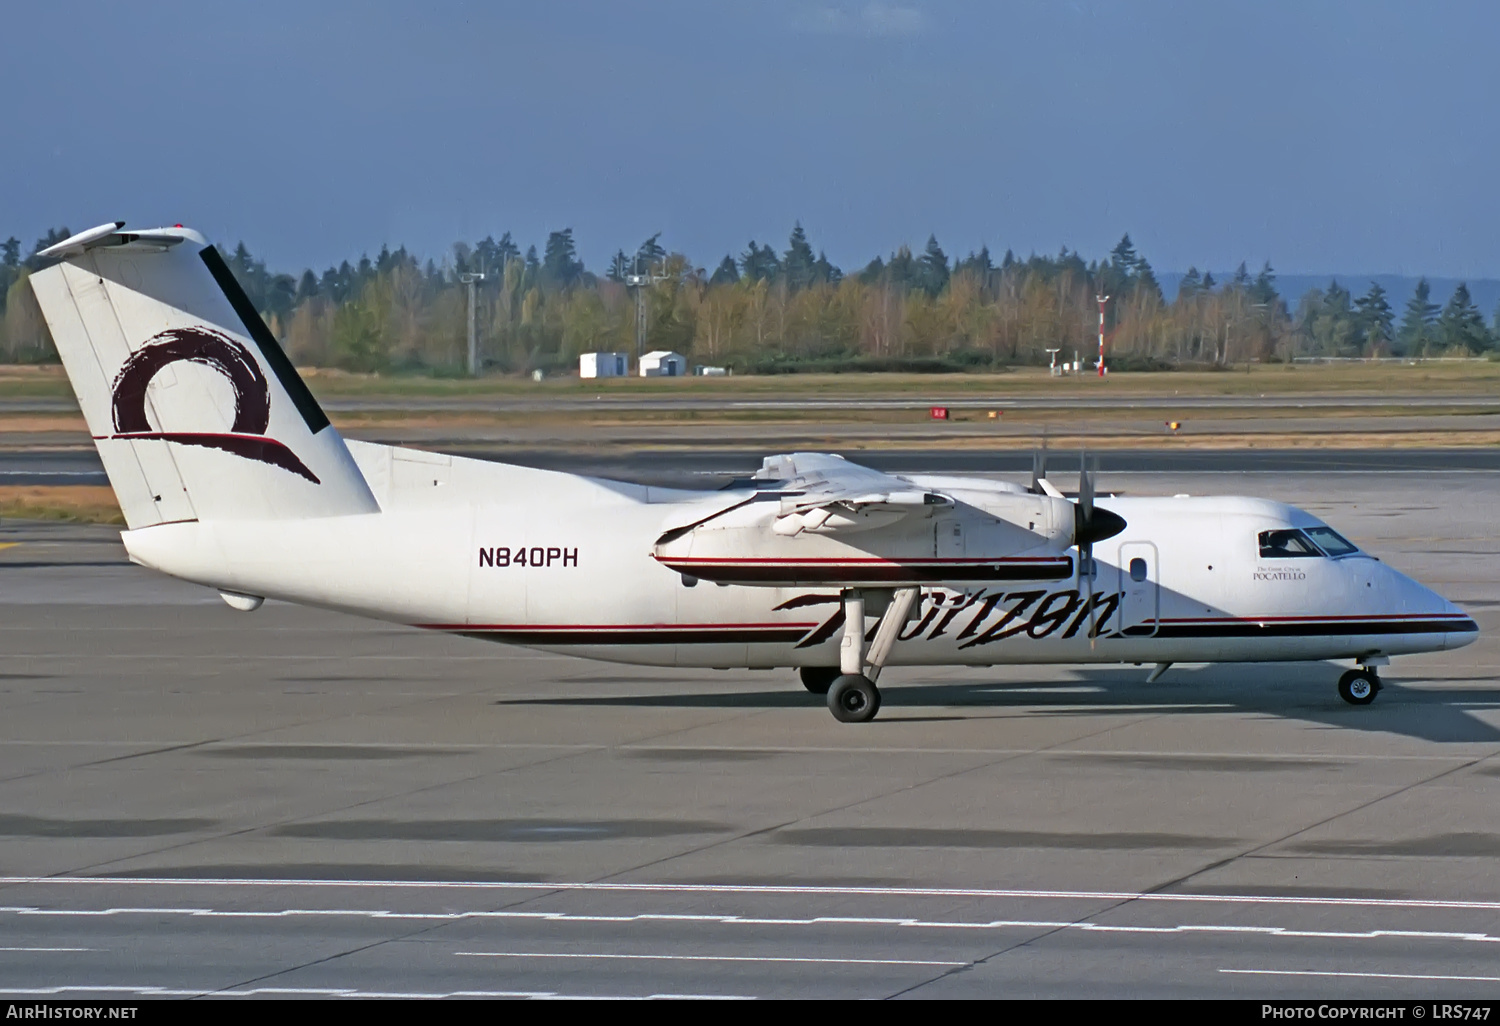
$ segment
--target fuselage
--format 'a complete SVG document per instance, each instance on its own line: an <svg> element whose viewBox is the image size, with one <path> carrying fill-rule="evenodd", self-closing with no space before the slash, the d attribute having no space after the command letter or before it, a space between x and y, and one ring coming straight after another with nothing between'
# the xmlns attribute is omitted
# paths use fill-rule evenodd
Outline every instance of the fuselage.
<svg viewBox="0 0 1500 1026"><path fill-rule="evenodd" d="M653 556L652 546L673 514L715 494L662 489L351 442L350 449L382 507L379 513L285 521L216 521L158 525L124 534L132 558L164 572L226 591L281 599L472 636L604 660L666 666L752 668L837 665L843 614L838 588L719 585L671 570ZM1266 552L1266 533L1324 528L1319 519L1286 504L1252 498L1109 498L1109 507L1127 521L1125 531L1095 546L1093 574L1081 559L1069 558L1070 577L925 587L888 659L892 665L1094 662L1201 662L1330 659L1399 655L1461 646L1478 636L1473 619L1449 601L1366 553Z"/></svg>

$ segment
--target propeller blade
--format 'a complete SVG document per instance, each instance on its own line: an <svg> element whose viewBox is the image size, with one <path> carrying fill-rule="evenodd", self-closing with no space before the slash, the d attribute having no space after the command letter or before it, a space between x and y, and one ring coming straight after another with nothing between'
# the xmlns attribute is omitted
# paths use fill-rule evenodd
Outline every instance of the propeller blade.
<svg viewBox="0 0 1500 1026"><path fill-rule="evenodd" d="M1040 446L1033 450L1033 467L1031 484L1029 490L1033 494L1044 494L1045 490L1040 483L1046 478L1047 466L1047 434L1044 427Z"/></svg>
<svg viewBox="0 0 1500 1026"><path fill-rule="evenodd" d="M1088 579L1087 586L1088 590L1087 605L1089 617L1089 636L1091 651L1095 648L1097 640L1097 626L1095 596L1096 591L1095 586L1096 574L1092 554L1092 544L1086 542L1080 549L1081 557L1088 571Z"/></svg>
<svg viewBox="0 0 1500 1026"><path fill-rule="evenodd" d="M1090 470L1087 451L1080 451L1080 466L1079 507L1081 511L1084 525L1091 526L1094 510L1094 478Z"/></svg>

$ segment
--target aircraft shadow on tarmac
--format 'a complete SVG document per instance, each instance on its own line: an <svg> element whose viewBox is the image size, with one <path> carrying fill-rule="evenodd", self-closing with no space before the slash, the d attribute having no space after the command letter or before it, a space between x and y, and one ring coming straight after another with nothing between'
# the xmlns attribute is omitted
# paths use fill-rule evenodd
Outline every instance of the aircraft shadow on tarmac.
<svg viewBox="0 0 1500 1026"><path fill-rule="evenodd" d="M1432 742L1479 743L1500 741L1500 730L1474 713L1500 707L1500 684L1483 677L1466 687L1408 687L1389 679L1374 704L1360 708L1343 703L1333 687L1344 666L1326 663L1219 665L1173 668L1154 684L1145 683L1146 667L1082 667L1073 669L1071 681L894 681L882 684L883 709L875 724L1013 716L1065 716L1137 711L1174 715L1263 714L1308 721L1337 729L1397 734ZM773 709L823 706L823 697L803 691L790 673L763 690L695 690L698 679L665 680L644 676L583 677L557 681L555 686L635 683L655 688L651 693L500 699L497 705L531 705L700 709Z"/></svg>

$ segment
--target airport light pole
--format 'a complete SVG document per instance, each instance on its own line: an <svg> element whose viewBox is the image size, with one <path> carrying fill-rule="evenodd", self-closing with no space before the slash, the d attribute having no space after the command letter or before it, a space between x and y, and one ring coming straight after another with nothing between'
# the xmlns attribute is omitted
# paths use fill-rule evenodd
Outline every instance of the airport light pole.
<svg viewBox="0 0 1500 1026"><path fill-rule="evenodd" d="M1098 376L1105 377L1105 362L1104 358L1105 348L1105 311L1107 303L1111 296L1096 294L1096 298L1099 308L1099 325L1098 344L1099 348L1098 359Z"/></svg>
<svg viewBox="0 0 1500 1026"><path fill-rule="evenodd" d="M479 359L476 328L476 284L486 278L484 272L468 272L459 275L459 281L467 287L467 366L469 376L476 377L479 373Z"/></svg>
<svg viewBox="0 0 1500 1026"><path fill-rule="evenodd" d="M636 273L626 275L624 280L627 286L634 288L636 299L636 319L637 369L644 352L647 322L645 299L645 288L665 280L668 275L651 273L649 269L644 274L640 272L640 255L638 251L636 258Z"/></svg>

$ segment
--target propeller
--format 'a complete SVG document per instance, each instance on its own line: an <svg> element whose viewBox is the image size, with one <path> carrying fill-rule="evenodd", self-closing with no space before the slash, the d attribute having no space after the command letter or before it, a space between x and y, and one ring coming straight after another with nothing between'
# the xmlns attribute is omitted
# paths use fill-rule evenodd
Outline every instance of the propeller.
<svg viewBox="0 0 1500 1026"><path fill-rule="evenodd" d="M1097 615L1095 597L1095 585L1096 569L1092 553L1093 543L1112 537L1124 530L1127 524L1121 516L1095 505L1095 478L1098 469L1096 457L1091 468L1088 452L1080 451L1080 483L1075 509L1074 542L1079 551L1080 585L1087 576L1087 605L1090 625L1089 632L1091 649L1096 645Z"/></svg>
<svg viewBox="0 0 1500 1026"><path fill-rule="evenodd" d="M1040 446L1033 450L1033 466L1031 482L1028 491L1032 494L1047 494L1041 483L1046 477L1047 461L1047 436L1044 429Z"/></svg>

